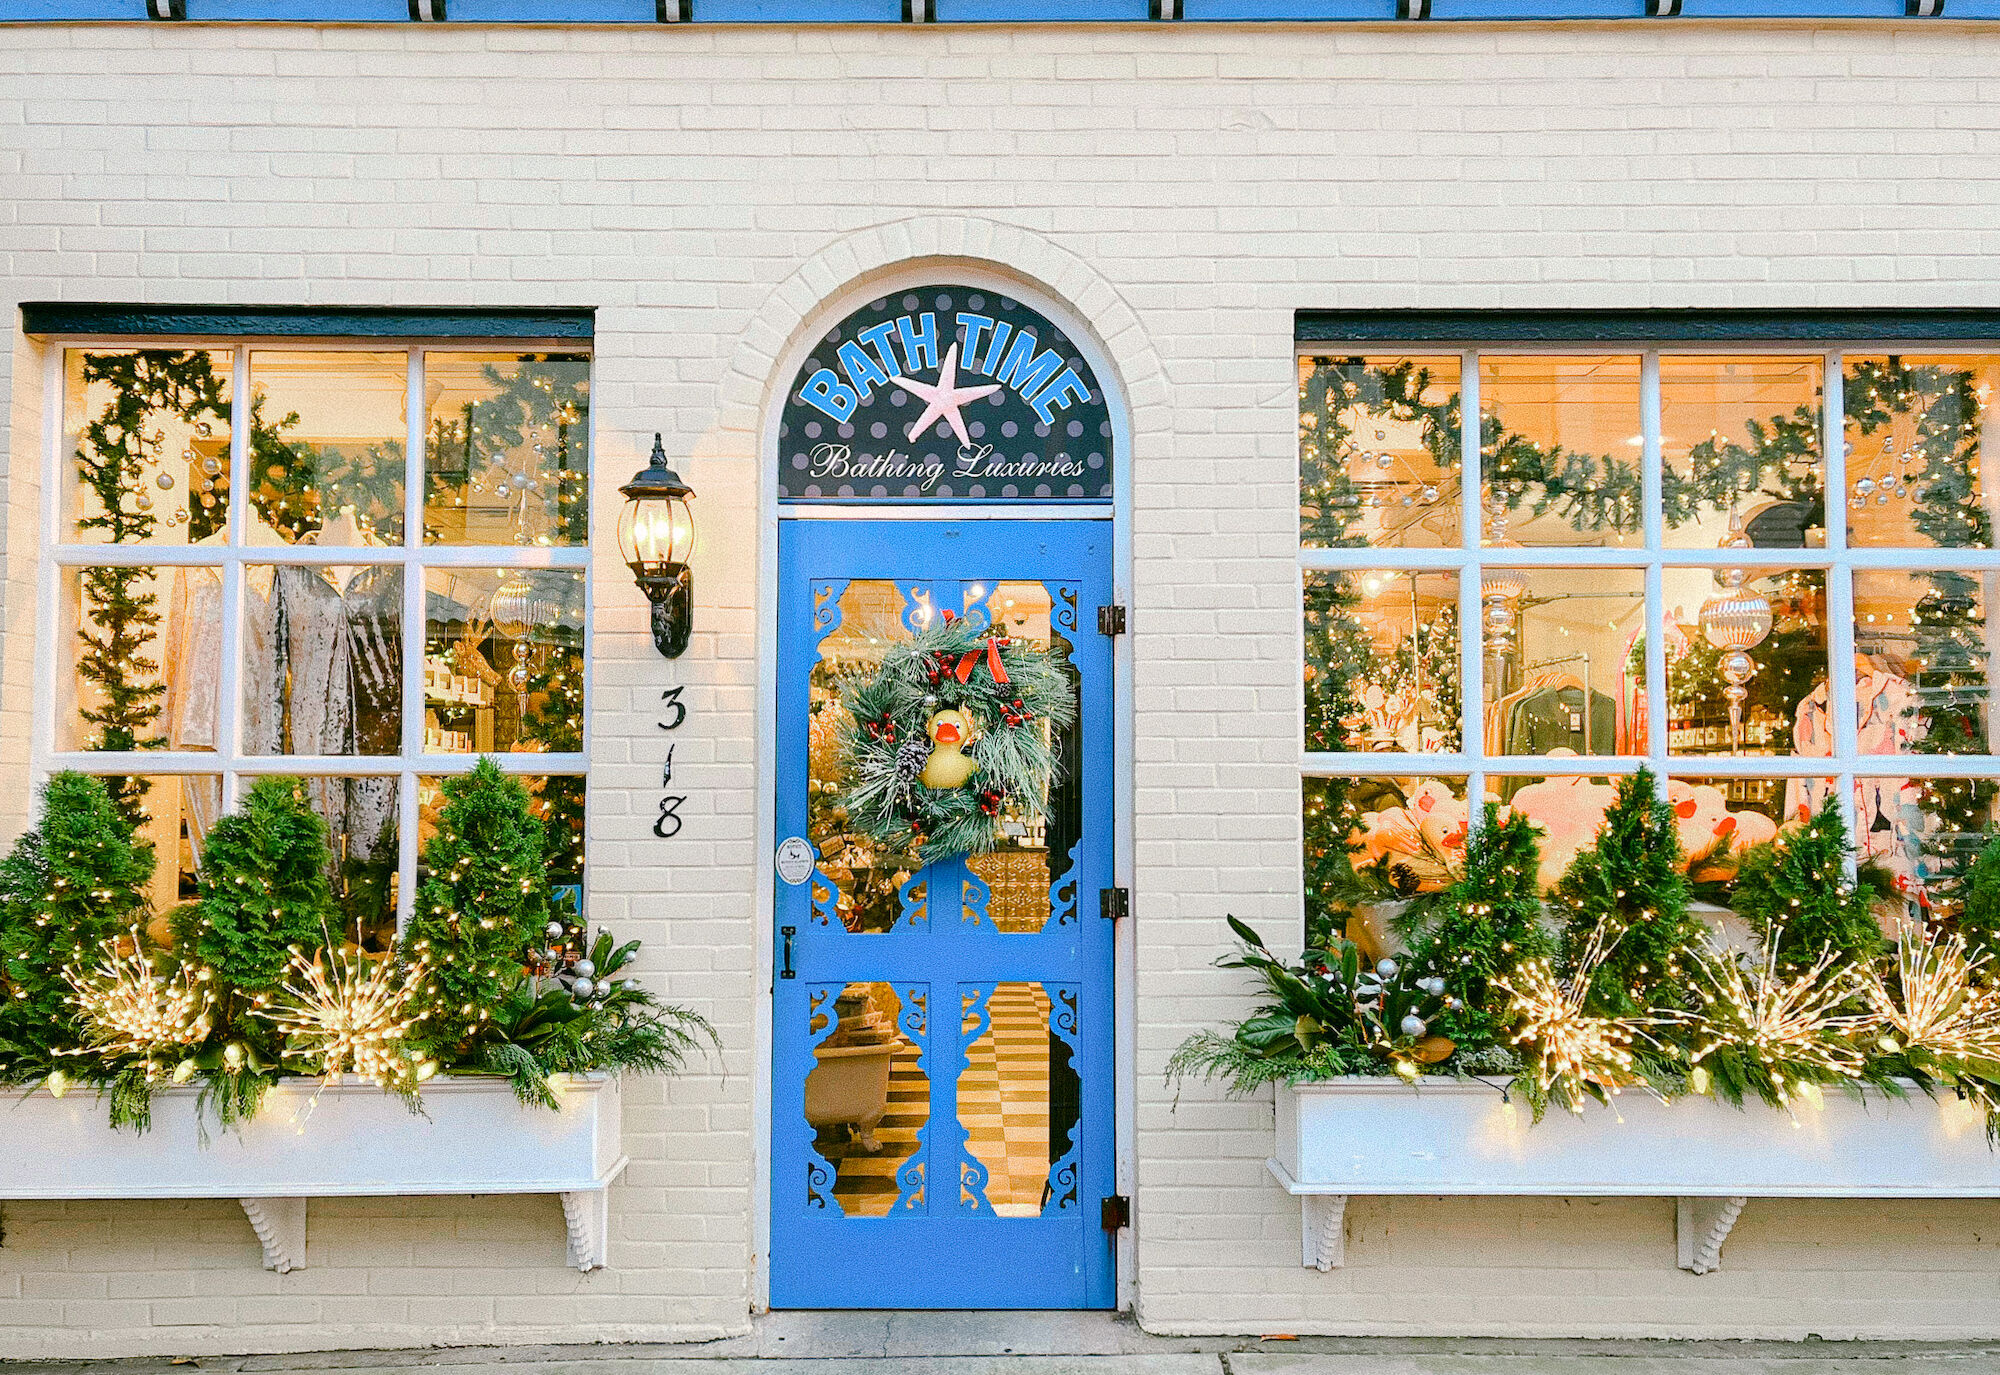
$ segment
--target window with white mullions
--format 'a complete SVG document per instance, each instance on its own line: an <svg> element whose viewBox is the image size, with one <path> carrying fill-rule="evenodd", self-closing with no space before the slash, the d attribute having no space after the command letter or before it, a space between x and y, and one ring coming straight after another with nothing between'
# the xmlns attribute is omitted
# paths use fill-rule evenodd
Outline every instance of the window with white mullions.
<svg viewBox="0 0 2000 1375"><path fill-rule="evenodd" d="M581 885L584 805L590 360L574 348L299 343L280 346L145 340L76 342L51 350L42 627L38 770L73 768L105 777L117 801L161 856L152 903L161 912L194 892L205 834L257 774L296 776L330 831L334 887L349 939L364 949L384 949L408 911L443 777L468 770L482 753L524 778L550 831L553 881Z"/></svg>
<svg viewBox="0 0 2000 1375"><path fill-rule="evenodd" d="M1545 871L1590 843L1619 777L1650 766L1676 810L1691 875L1711 899L1726 903L1736 855L1830 801L1841 808L1863 856L1906 902L1936 911L1995 809L1987 692L1994 646L1985 613L2000 573L1993 537L1996 493L1981 471L2000 378L2000 350L1712 346L1342 349L1312 343L1299 350L1304 822L1309 923L1345 893L1396 897L1444 886L1482 799L1523 811L1547 831Z"/></svg>

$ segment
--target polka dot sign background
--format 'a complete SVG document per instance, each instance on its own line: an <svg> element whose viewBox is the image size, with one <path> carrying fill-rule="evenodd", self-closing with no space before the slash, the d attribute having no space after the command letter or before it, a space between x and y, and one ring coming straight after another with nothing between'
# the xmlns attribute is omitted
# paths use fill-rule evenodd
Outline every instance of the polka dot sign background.
<svg viewBox="0 0 2000 1375"><path fill-rule="evenodd" d="M780 498L786 501L990 502L1019 501L1110 501L1112 494L1112 429L1103 393L1088 365L1067 336L1041 313L1002 295L963 286L934 286L879 298L845 318L822 338L793 381L780 426ZM912 436L912 427L928 417L926 428Z"/></svg>

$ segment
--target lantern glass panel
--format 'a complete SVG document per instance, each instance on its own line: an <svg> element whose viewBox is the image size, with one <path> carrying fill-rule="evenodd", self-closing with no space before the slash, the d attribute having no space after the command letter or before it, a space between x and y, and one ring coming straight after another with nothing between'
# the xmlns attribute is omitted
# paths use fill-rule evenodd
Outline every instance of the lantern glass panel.
<svg viewBox="0 0 2000 1375"><path fill-rule="evenodd" d="M694 543L694 529L691 510L685 498L628 500L621 514L617 542L626 564L646 573L657 573L667 566L687 563L691 557Z"/></svg>

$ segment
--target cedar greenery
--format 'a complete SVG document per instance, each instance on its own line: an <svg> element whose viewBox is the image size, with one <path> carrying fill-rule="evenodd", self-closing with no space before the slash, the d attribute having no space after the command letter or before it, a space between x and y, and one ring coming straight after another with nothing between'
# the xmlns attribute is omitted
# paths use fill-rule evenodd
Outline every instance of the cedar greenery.
<svg viewBox="0 0 2000 1375"><path fill-rule="evenodd" d="M255 995L282 982L293 950L310 952L326 945L334 906L328 878L332 863L326 825L304 794L299 780L273 776L259 779L245 796L239 811L215 822L204 843L199 900L182 907L171 919L176 949L208 966L227 987Z"/></svg>
<svg viewBox="0 0 2000 1375"><path fill-rule="evenodd" d="M1812 965L1828 949L1849 960L1867 960L1882 952L1885 942L1870 908L1868 894L1850 881L1844 869L1849 849L1848 833L1835 802L1831 797L1803 827L1780 833L1776 840L1751 848L1740 860L1730 906L1768 943L1774 943L1779 969L1792 970Z"/></svg>
<svg viewBox="0 0 2000 1375"><path fill-rule="evenodd" d="M1553 955L1554 940L1543 922L1537 879L1540 831L1523 813L1515 812L1500 820L1496 804L1486 804L1483 824L1467 835L1463 872L1431 905L1428 923L1412 944L1410 963L1443 978L1446 993L1462 1005L1445 1010L1438 1022L1439 1032L1459 1045L1496 1044L1506 1029L1507 995L1492 983L1527 959Z"/></svg>
<svg viewBox="0 0 2000 1375"><path fill-rule="evenodd" d="M1252 970L1270 998L1227 1037L1214 1032L1198 1033L1178 1049L1167 1065L1169 1079L1222 1077L1239 1093L1269 1082L1389 1071L1414 1079L1430 1047L1424 1043L1432 1024L1448 1005L1438 978L1419 973L1414 962L1379 961L1372 969L1365 966L1357 946L1343 938L1305 951L1297 962L1286 961L1269 949L1255 930L1233 916L1226 919L1240 947L1215 961L1220 968Z"/></svg>
<svg viewBox="0 0 2000 1375"><path fill-rule="evenodd" d="M78 1038L65 971L97 962L104 941L119 939L146 920L150 910L144 891L156 867L152 846L136 840L125 814L101 780L71 771L52 774L39 795L40 822L22 836L0 867L0 1077L48 1071L57 1048Z"/></svg>
<svg viewBox="0 0 2000 1375"><path fill-rule="evenodd" d="M1962 889L1962 901L1957 920L1957 929L1973 954L1988 953L2000 955L2000 835L1987 834L1981 847L1967 869Z"/></svg>
<svg viewBox="0 0 2000 1375"><path fill-rule="evenodd" d="M531 815L529 795L521 780L503 775L491 759L482 758L471 773L443 782L444 802L435 832L421 856L428 874L420 886L403 943L405 963L428 962L437 993L429 1003L424 1039L435 1051L464 1052L491 1022L496 1009L524 976L530 948L549 918L544 826Z"/></svg>
<svg viewBox="0 0 2000 1375"><path fill-rule="evenodd" d="M517 985L501 1004L494 1023L498 1038L480 1047L480 1065L487 1070L508 1076L522 1101L556 1107L547 1081L551 1074L600 1069L669 1074L681 1070L690 1054L705 1045L719 1049L719 1041L708 1021L689 1009L663 1003L630 978L615 981L610 977L626 969L639 948L637 940L620 946L609 932L600 930L587 952L598 977L611 991L581 1004L555 981L534 978Z"/></svg>
<svg viewBox="0 0 2000 1375"><path fill-rule="evenodd" d="M1763 921L1764 951L1737 951L1717 943L1671 899L1633 913L1607 885L1646 873L1645 849L1669 847L1672 827L1655 813L1652 781L1642 775L1626 782L1596 848L1577 857L1559 885L1570 897L1570 940L1646 950L1681 981L1661 981L1628 960L1620 970L1625 982L1594 998L1631 1009L1581 1010L1632 1047L1628 1084L1666 1098L1711 1096L1738 1106L1754 1100L1788 1110L1832 1087L1906 1095L1912 1087L1935 1098L1949 1088L1987 1113L1989 1141L2000 1145L2000 998L1988 954L1913 928L1893 952L1847 924L1864 912L1866 900L1841 887L1845 835L1831 823L1794 826L1752 869L1749 901L1774 912L1800 912L1801 929L1814 930L1810 957L1781 922ZM1347 942L1309 947L1296 962L1278 958L1244 923L1229 919L1243 950L1217 964L1254 970L1271 998L1229 1031L1196 1031L1168 1059L1168 1081L1223 1079L1231 1091L1356 1074L1508 1076L1539 1122L1545 1104L1572 1096L1545 1066L1548 1038L1563 1037L1562 1055L1583 1054L1577 1016L1551 1007L1542 992L1511 997L1484 1022L1455 1006L1448 938L1492 958L1488 983L1547 990L1551 971L1534 952L1534 890L1517 879L1539 867L1534 830L1489 808L1467 845L1469 870L1417 921L1411 958L1370 981ZM1974 872L1969 914L1988 921L2000 883L2000 836L1989 836ZM1383 1035L1405 1009L1444 1033L1395 1044ZM1511 943L1480 927L1497 917L1525 936ZM1834 900L1790 900L1807 883L1826 889ZM1859 888L1876 893L1880 880L1862 865ZM1410 977L1441 956L1444 975ZM1532 1045L1544 1064L1515 1052L1515 1045Z"/></svg>
<svg viewBox="0 0 2000 1375"><path fill-rule="evenodd" d="M1558 882L1553 899L1563 925L1560 966L1573 971L1596 930L1603 927L1608 952L1592 979L1588 1011L1602 1015L1642 1015L1652 1009L1684 1007L1688 999L1682 955L1705 938L1703 923L1689 912L1689 892L1674 810L1659 795L1655 775L1643 768L1619 783L1614 803L1607 809L1595 845L1579 854Z"/></svg>

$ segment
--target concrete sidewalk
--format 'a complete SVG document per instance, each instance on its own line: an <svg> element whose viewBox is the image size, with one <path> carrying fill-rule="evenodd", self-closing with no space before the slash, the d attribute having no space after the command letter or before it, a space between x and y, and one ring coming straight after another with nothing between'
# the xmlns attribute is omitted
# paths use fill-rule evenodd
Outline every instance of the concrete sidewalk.
<svg viewBox="0 0 2000 1375"><path fill-rule="evenodd" d="M178 1363L165 1358L100 1361L0 1363L0 1375L171 1375L198 1370L213 1375L471 1375L470 1366L512 1375L952 1375L2000 1375L2000 1343L1559 1341L1555 1340L1302 1338L1178 1338L1149 1336L1127 1319L1096 1313L851 1313L765 1314L747 1336L698 1345L505 1347L204 1358Z"/></svg>

